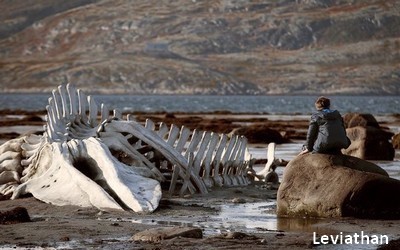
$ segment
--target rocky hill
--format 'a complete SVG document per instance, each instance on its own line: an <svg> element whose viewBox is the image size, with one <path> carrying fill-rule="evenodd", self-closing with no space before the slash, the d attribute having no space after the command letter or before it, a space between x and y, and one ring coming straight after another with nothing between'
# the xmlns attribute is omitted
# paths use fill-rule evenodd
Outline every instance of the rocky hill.
<svg viewBox="0 0 400 250"><path fill-rule="evenodd" d="M272 0L266 1L220 0L207 1L195 0L138 0L132 1L112 0L73 0L65 1L43 0L0 1L1 14L0 19L0 92L34 92L49 91L61 83L70 82L80 88L104 93L191 94L394 94L400 95L400 1L394 0Z"/></svg>

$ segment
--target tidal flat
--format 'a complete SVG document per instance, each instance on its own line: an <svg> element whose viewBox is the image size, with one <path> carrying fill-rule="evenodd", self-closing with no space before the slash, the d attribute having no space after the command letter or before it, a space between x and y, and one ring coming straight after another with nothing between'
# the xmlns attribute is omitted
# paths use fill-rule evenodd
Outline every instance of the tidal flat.
<svg viewBox="0 0 400 250"><path fill-rule="evenodd" d="M43 249L53 248L60 249L74 249L78 248L103 249L233 249L248 247L255 249L304 249L308 248L325 249L347 249L351 246L343 244L315 244L313 236L349 234L361 233L372 235L387 235L390 240L400 239L399 222L394 220L366 220L350 218L330 219L306 218L278 218L275 213L277 190L268 188L264 183L256 182L250 185L242 187L214 188L206 195L194 194L181 197L164 195L158 209L150 214L143 214L126 211L100 211L94 208L85 208L70 206L60 207L44 203L32 197L24 197L20 199L0 201L0 211L6 211L19 206L26 207L33 222L7 225L0 225L0 248ZM165 121L188 126L197 126L217 132L231 128L235 129L242 126L263 125L274 128L287 137L288 142L276 145L275 158L290 161L299 152L308 123L308 116L300 115L238 115L227 113L195 114L182 113L178 114L142 114L136 114L137 121L141 121L147 116L156 121ZM1 143L26 133L42 133L44 124L44 112L11 112L2 111L0 118L0 135ZM141 242L129 240L136 233L150 228L181 226L200 228L203 232L201 240L182 237L154 242ZM265 161L267 143L249 143L249 150L253 157L259 160L256 169L262 169ZM392 178L400 179L400 153L397 149L395 160L388 162L375 162L387 171ZM377 116L380 125L398 134L400 128L400 116ZM351 249L377 249L377 244L352 244ZM284 171L283 165L276 169L280 179ZM231 232L241 232L240 237L231 237ZM321 242L319 237L317 242Z"/></svg>

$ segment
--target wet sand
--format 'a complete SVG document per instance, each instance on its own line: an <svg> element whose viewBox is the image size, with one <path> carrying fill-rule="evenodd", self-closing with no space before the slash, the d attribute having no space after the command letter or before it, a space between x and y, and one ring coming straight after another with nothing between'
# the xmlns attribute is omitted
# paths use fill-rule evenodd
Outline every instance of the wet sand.
<svg viewBox="0 0 400 250"><path fill-rule="evenodd" d="M0 211L5 211L20 206L26 207L33 222L5 225L0 225L0 248L51 248L74 249L78 248L107 249L236 249L244 248L263 249L305 249L309 248L324 249L376 249L377 245L335 245L319 246L313 245L313 234L315 233L318 239L322 234L332 235L360 233L362 231L367 234L388 235L389 239L400 239L400 221L362 220L350 218L336 219L299 219L276 218L275 212L276 190L268 190L262 182L244 187L214 188L207 196L196 195L181 197L163 197L158 209L150 214L140 214L127 211L102 212L94 208L84 208L69 206L59 207L41 202L32 197L0 201ZM282 117L263 115L203 114L155 114L151 115L137 114L136 119L142 122L145 117L151 117L155 121L161 120L179 125L198 127L218 132L227 132L227 129L236 129L242 126L260 125L261 124L276 128L289 142L303 140L308 123L308 116ZM42 132L44 113L15 113L3 112L0 116L0 143L27 132ZM203 232L203 239L176 238L153 243L130 241L131 236L143 230L163 226L191 226L201 228ZM398 128L400 123L398 117L381 117L382 126ZM257 154L257 158L262 160L267 156L262 153L267 144L253 143L249 147ZM235 238L229 237L228 232L240 232L245 233ZM290 153L281 155L290 157Z"/></svg>
<svg viewBox="0 0 400 250"><path fill-rule="evenodd" d="M32 222L7 225L0 225L0 248L32 248L36 247L45 248L75 249L80 248L111 249L237 249L248 247L255 249L304 249L318 247L313 245L314 231L317 236L317 241L323 235L333 235L363 233L371 235L388 235L389 239L400 239L399 221L361 220L348 218L338 219L298 219L278 218L275 223L276 229L272 229L262 226L257 227L257 221L253 221L252 230L245 229L239 224L227 227L224 222L231 219L220 215L222 206L240 206L234 200L242 199L245 206L272 201L273 192L261 189L254 186L235 188L227 188L210 192L207 196L197 196L181 198L167 198L163 199L158 209L151 214L139 214L126 211L101 212L94 208L83 208L71 206L58 207L41 202L32 197L15 200L0 201L0 210L6 210L19 206L26 207L31 217ZM203 229L203 239L178 238L156 242L134 242L129 239L136 233L153 227L170 227L173 226L190 226ZM376 249L377 245L369 245L365 244L348 248L331 245L331 249ZM274 206L269 207L260 207L260 215L273 213ZM241 232L245 234L239 238L226 238L227 232Z"/></svg>

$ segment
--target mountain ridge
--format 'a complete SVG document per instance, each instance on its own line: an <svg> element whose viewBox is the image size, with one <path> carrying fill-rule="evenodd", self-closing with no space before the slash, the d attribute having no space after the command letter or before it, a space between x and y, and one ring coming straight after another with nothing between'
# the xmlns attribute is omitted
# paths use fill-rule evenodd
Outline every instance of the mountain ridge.
<svg viewBox="0 0 400 250"><path fill-rule="evenodd" d="M362 0L344 1L337 0L257 1L252 2L229 0L209 1L134 1L117 1L73 0L54 8L51 0L33 1L18 0L0 4L5 11L0 27L0 78L2 83L0 92L47 92L61 83L70 82L82 89L95 89L100 93L141 94L295 94L314 94L400 95L400 29L400 4L395 1Z"/></svg>

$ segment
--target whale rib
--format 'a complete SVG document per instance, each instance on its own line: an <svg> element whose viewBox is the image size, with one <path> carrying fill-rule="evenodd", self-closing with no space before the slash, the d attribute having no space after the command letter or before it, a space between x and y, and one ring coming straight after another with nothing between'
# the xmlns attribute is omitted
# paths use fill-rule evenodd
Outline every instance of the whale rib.
<svg viewBox="0 0 400 250"><path fill-rule="evenodd" d="M249 184L248 171L252 166L251 156L248 151L246 138L242 136L221 134L209 131L191 130L184 126L180 127L163 123L156 124L148 118L144 124L135 121L134 115L128 114L125 120L122 113L117 110L110 111L105 104L98 105L92 96L86 96L80 89L76 89L72 84L58 86L52 93L47 106L46 122L43 135L30 134L7 142L0 146L0 173L10 168L16 174L12 181L0 179L0 194L11 194L14 200L23 194L29 193L42 201L57 205L93 206L102 210L113 209L125 209L137 212L152 212L157 208L163 192L162 187L167 187L165 191L170 195L192 193L206 194L216 186L241 186Z"/></svg>

